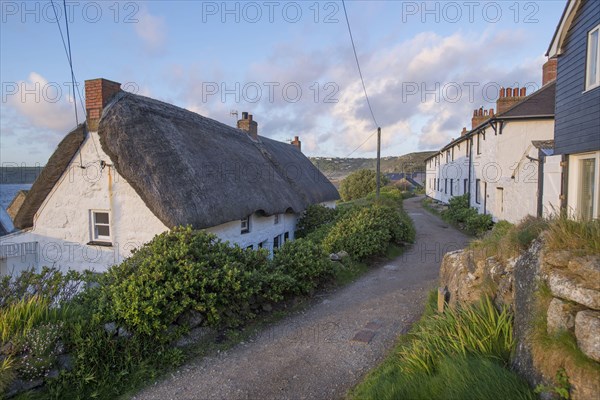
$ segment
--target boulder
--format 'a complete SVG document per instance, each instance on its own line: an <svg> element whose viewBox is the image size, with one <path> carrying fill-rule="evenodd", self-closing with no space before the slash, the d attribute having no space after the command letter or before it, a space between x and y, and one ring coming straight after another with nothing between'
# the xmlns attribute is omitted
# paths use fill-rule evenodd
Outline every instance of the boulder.
<svg viewBox="0 0 600 400"><path fill-rule="evenodd" d="M575 325L575 317L571 305L557 298L553 298L549 305L547 312L547 332L552 335L565 330L572 330Z"/></svg>
<svg viewBox="0 0 600 400"><path fill-rule="evenodd" d="M583 279L586 287L599 291L600 291L600 256L596 255L590 255L592 256L580 257L575 257L568 261L568 267L567 265L569 271Z"/></svg>
<svg viewBox="0 0 600 400"><path fill-rule="evenodd" d="M575 334L579 348L586 356L600 363L600 312L588 310L584 310L577 313L575 320Z"/></svg>
<svg viewBox="0 0 600 400"><path fill-rule="evenodd" d="M574 255L569 251L563 250L558 251L553 251L545 252L542 258L543 260L543 264L547 264L546 267L548 266L562 268L567 267L569 261Z"/></svg>
<svg viewBox="0 0 600 400"><path fill-rule="evenodd" d="M596 290L586 287L586 282L581 279L563 272L555 269L548 272L547 277L547 283L553 295L560 298L581 304L591 309L600 310L600 292Z"/></svg>
<svg viewBox="0 0 600 400"><path fill-rule="evenodd" d="M104 329L107 333L112 334L116 334L118 329L116 323L114 322L109 322L104 325Z"/></svg>
<svg viewBox="0 0 600 400"><path fill-rule="evenodd" d="M196 343L208 336L214 334L214 330L208 327L196 327L187 334L178 339L174 344L174 346L179 348L188 346Z"/></svg>

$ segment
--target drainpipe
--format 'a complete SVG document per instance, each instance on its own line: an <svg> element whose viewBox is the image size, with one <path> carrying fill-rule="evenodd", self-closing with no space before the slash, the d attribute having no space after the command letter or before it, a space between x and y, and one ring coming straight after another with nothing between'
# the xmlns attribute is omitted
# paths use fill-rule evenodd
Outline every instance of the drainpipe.
<svg viewBox="0 0 600 400"><path fill-rule="evenodd" d="M538 185L537 208L537 217L542 219L543 213L543 202L544 180L544 173L545 155L540 148L538 151Z"/></svg>
<svg viewBox="0 0 600 400"><path fill-rule="evenodd" d="M469 207L471 207L472 206L471 201L471 191L472 171L473 147L473 143L472 136L468 139L469 153L469 158L468 163L469 161L468 174L468 185L469 203Z"/></svg>

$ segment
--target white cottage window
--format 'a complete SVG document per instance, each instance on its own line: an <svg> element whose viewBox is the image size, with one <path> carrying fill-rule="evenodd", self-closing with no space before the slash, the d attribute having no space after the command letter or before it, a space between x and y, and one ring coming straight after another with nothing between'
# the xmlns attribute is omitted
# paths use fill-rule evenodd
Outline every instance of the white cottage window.
<svg viewBox="0 0 600 400"><path fill-rule="evenodd" d="M600 25L598 25L588 33L587 48L586 75L586 82L585 89L590 90L599 86L600 86Z"/></svg>
<svg viewBox="0 0 600 400"><path fill-rule="evenodd" d="M101 211L91 210L92 236L92 241L103 242L111 242L110 214L108 211Z"/></svg>
<svg viewBox="0 0 600 400"><path fill-rule="evenodd" d="M241 220L241 234L249 233L250 231L250 216L247 217Z"/></svg>

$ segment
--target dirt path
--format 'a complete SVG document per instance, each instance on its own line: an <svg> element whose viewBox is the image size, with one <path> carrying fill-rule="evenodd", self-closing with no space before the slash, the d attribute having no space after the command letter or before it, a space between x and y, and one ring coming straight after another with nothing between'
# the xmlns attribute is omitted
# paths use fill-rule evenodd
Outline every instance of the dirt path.
<svg viewBox="0 0 600 400"><path fill-rule="evenodd" d="M365 373L381 361L399 333L407 330L412 322L419 317L429 289L435 288L441 259L445 252L465 247L468 238L422 208L419 197L405 200L405 209L414 220L417 231L417 242L403 255L379 268L373 270L352 284L332 293L327 294L314 306L302 313L291 316L264 331L251 341L237 346L224 353L187 364L167 379L143 390L134 399L178 400L185 399L341 399L350 387L356 384Z"/></svg>

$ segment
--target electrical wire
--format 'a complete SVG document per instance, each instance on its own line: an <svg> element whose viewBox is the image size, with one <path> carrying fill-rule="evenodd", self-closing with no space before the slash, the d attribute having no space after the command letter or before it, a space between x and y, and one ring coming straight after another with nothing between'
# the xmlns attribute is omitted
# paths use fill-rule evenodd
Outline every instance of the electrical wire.
<svg viewBox="0 0 600 400"><path fill-rule="evenodd" d="M357 54L356 47L354 42L352 33L347 12L344 0L342 0L342 3L347 24L349 34L354 54L358 70L362 85L368 107L370 111L373 121L376 127L380 127L379 126L373 112L367 92L363 76Z"/></svg>

